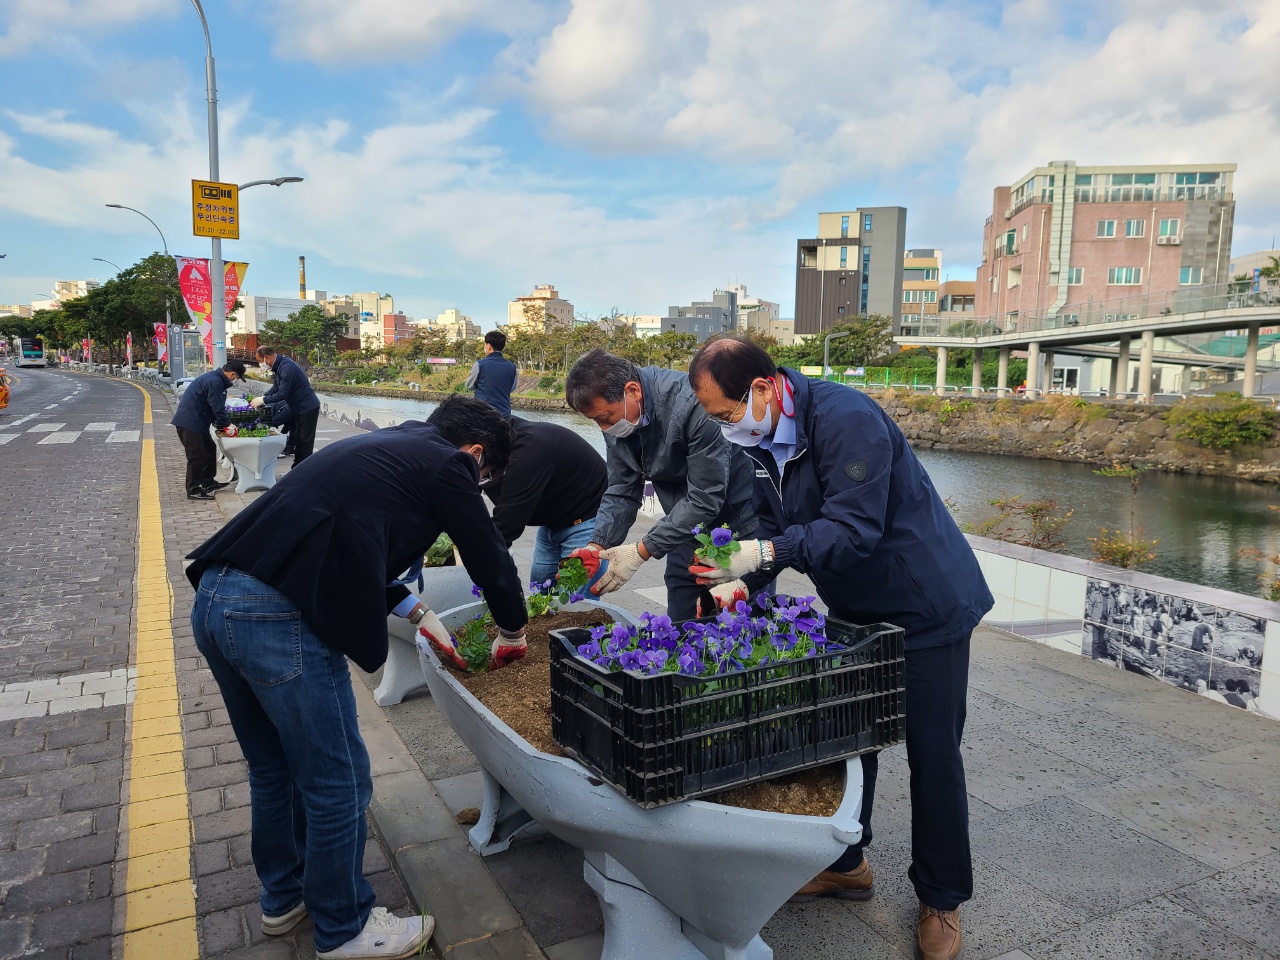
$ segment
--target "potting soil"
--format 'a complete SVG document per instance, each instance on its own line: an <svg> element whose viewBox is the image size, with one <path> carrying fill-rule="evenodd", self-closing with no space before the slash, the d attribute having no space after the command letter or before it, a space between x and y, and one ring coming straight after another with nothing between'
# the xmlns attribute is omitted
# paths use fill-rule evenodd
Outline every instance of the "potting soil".
<svg viewBox="0 0 1280 960"><path fill-rule="evenodd" d="M555 756L565 756L564 751L552 739L549 630L592 626L613 621L604 611L562 613L531 619L526 629L528 652L524 658L498 671L474 674L459 672L447 660L442 660L466 689L516 733L537 750ZM838 808L844 793L844 766L843 762L733 789L701 799L727 805L795 815L832 816ZM490 637L497 637L497 626L490 626Z"/></svg>

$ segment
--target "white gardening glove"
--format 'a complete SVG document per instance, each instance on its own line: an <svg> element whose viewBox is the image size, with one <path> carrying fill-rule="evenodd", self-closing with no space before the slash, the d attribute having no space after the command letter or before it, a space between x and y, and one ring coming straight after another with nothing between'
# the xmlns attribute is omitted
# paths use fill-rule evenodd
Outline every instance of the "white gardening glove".
<svg viewBox="0 0 1280 960"><path fill-rule="evenodd" d="M599 558L608 562L608 567L592 588L592 594L599 596L620 589L631 579L645 561L639 552L637 544L627 544L599 551Z"/></svg>
<svg viewBox="0 0 1280 960"><path fill-rule="evenodd" d="M717 566L706 563L695 557L694 565L689 568L690 572L696 576L699 584L704 585L724 583L733 580L737 580L759 569L764 560L764 541L756 540L740 541L741 550L731 555L728 568Z"/></svg>
<svg viewBox="0 0 1280 960"><path fill-rule="evenodd" d="M250 408L259 408L265 405L264 397L256 396L249 401Z"/></svg>
<svg viewBox="0 0 1280 960"><path fill-rule="evenodd" d="M739 600L748 601L748 589L746 584L741 580L736 579L710 588L709 592L715 603L715 609L708 610L704 609L701 600L699 600L697 611L699 617L713 616L720 611L730 607Z"/></svg>

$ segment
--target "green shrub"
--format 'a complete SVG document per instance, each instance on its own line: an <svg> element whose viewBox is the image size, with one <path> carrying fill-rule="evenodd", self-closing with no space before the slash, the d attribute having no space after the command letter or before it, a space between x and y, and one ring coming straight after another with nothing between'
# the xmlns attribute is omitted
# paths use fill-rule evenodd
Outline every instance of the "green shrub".
<svg viewBox="0 0 1280 960"><path fill-rule="evenodd" d="M1189 398L1173 406L1167 416L1168 421L1178 427L1176 437L1207 448L1228 449L1242 445L1262 443L1272 438L1276 421L1276 412L1273 408L1245 399L1238 394L1220 394L1212 397Z"/></svg>
<svg viewBox="0 0 1280 960"><path fill-rule="evenodd" d="M1153 561L1156 557L1154 549L1158 544L1158 540L1146 540L1141 537L1141 531L1127 534L1117 530L1109 530L1105 527L1100 530L1099 537L1087 537L1094 554L1094 561L1107 565L1128 569L1137 569L1140 565Z"/></svg>
<svg viewBox="0 0 1280 960"><path fill-rule="evenodd" d="M545 392L550 392L554 390L556 385L556 378L551 375L546 375L541 377L538 383L538 388Z"/></svg>

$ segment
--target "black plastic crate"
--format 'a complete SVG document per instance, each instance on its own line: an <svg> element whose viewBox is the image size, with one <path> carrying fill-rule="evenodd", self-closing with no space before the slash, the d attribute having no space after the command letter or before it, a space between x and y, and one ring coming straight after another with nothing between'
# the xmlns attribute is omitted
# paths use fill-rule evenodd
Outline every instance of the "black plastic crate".
<svg viewBox="0 0 1280 960"><path fill-rule="evenodd" d="M830 640L827 651L814 657L767 665L713 677L690 677L670 672L649 677L606 670L577 655L577 647L590 641L588 628L551 630L551 692L553 740L568 753L640 805L647 807L692 798L820 765L900 743L904 733L904 633L890 623L860 626L828 618L825 631Z"/></svg>

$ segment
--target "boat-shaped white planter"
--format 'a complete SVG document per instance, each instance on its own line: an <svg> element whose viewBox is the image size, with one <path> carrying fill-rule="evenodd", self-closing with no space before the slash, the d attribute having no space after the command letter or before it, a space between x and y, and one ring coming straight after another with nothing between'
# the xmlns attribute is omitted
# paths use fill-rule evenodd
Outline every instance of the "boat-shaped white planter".
<svg viewBox="0 0 1280 960"><path fill-rule="evenodd" d="M857 757L846 762L845 797L833 817L794 816L689 800L645 810L573 760L537 751L473 697L443 665L427 643L418 642L421 666L433 696L454 730L479 760L484 774L484 801L480 820L470 833L471 844L481 854L504 850L512 838L534 823L585 852L584 876L600 901L605 923L602 960L771 960L773 951L758 935L761 929L789 897L861 837L862 765ZM479 604L471 603L440 614L443 624L452 632L479 610Z"/></svg>
<svg viewBox="0 0 1280 960"><path fill-rule="evenodd" d="M236 488L237 493L270 489L276 483L275 470L278 456L284 449L288 438L282 435L271 435L264 437L219 437L222 450L235 466L239 478Z"/></svg>

